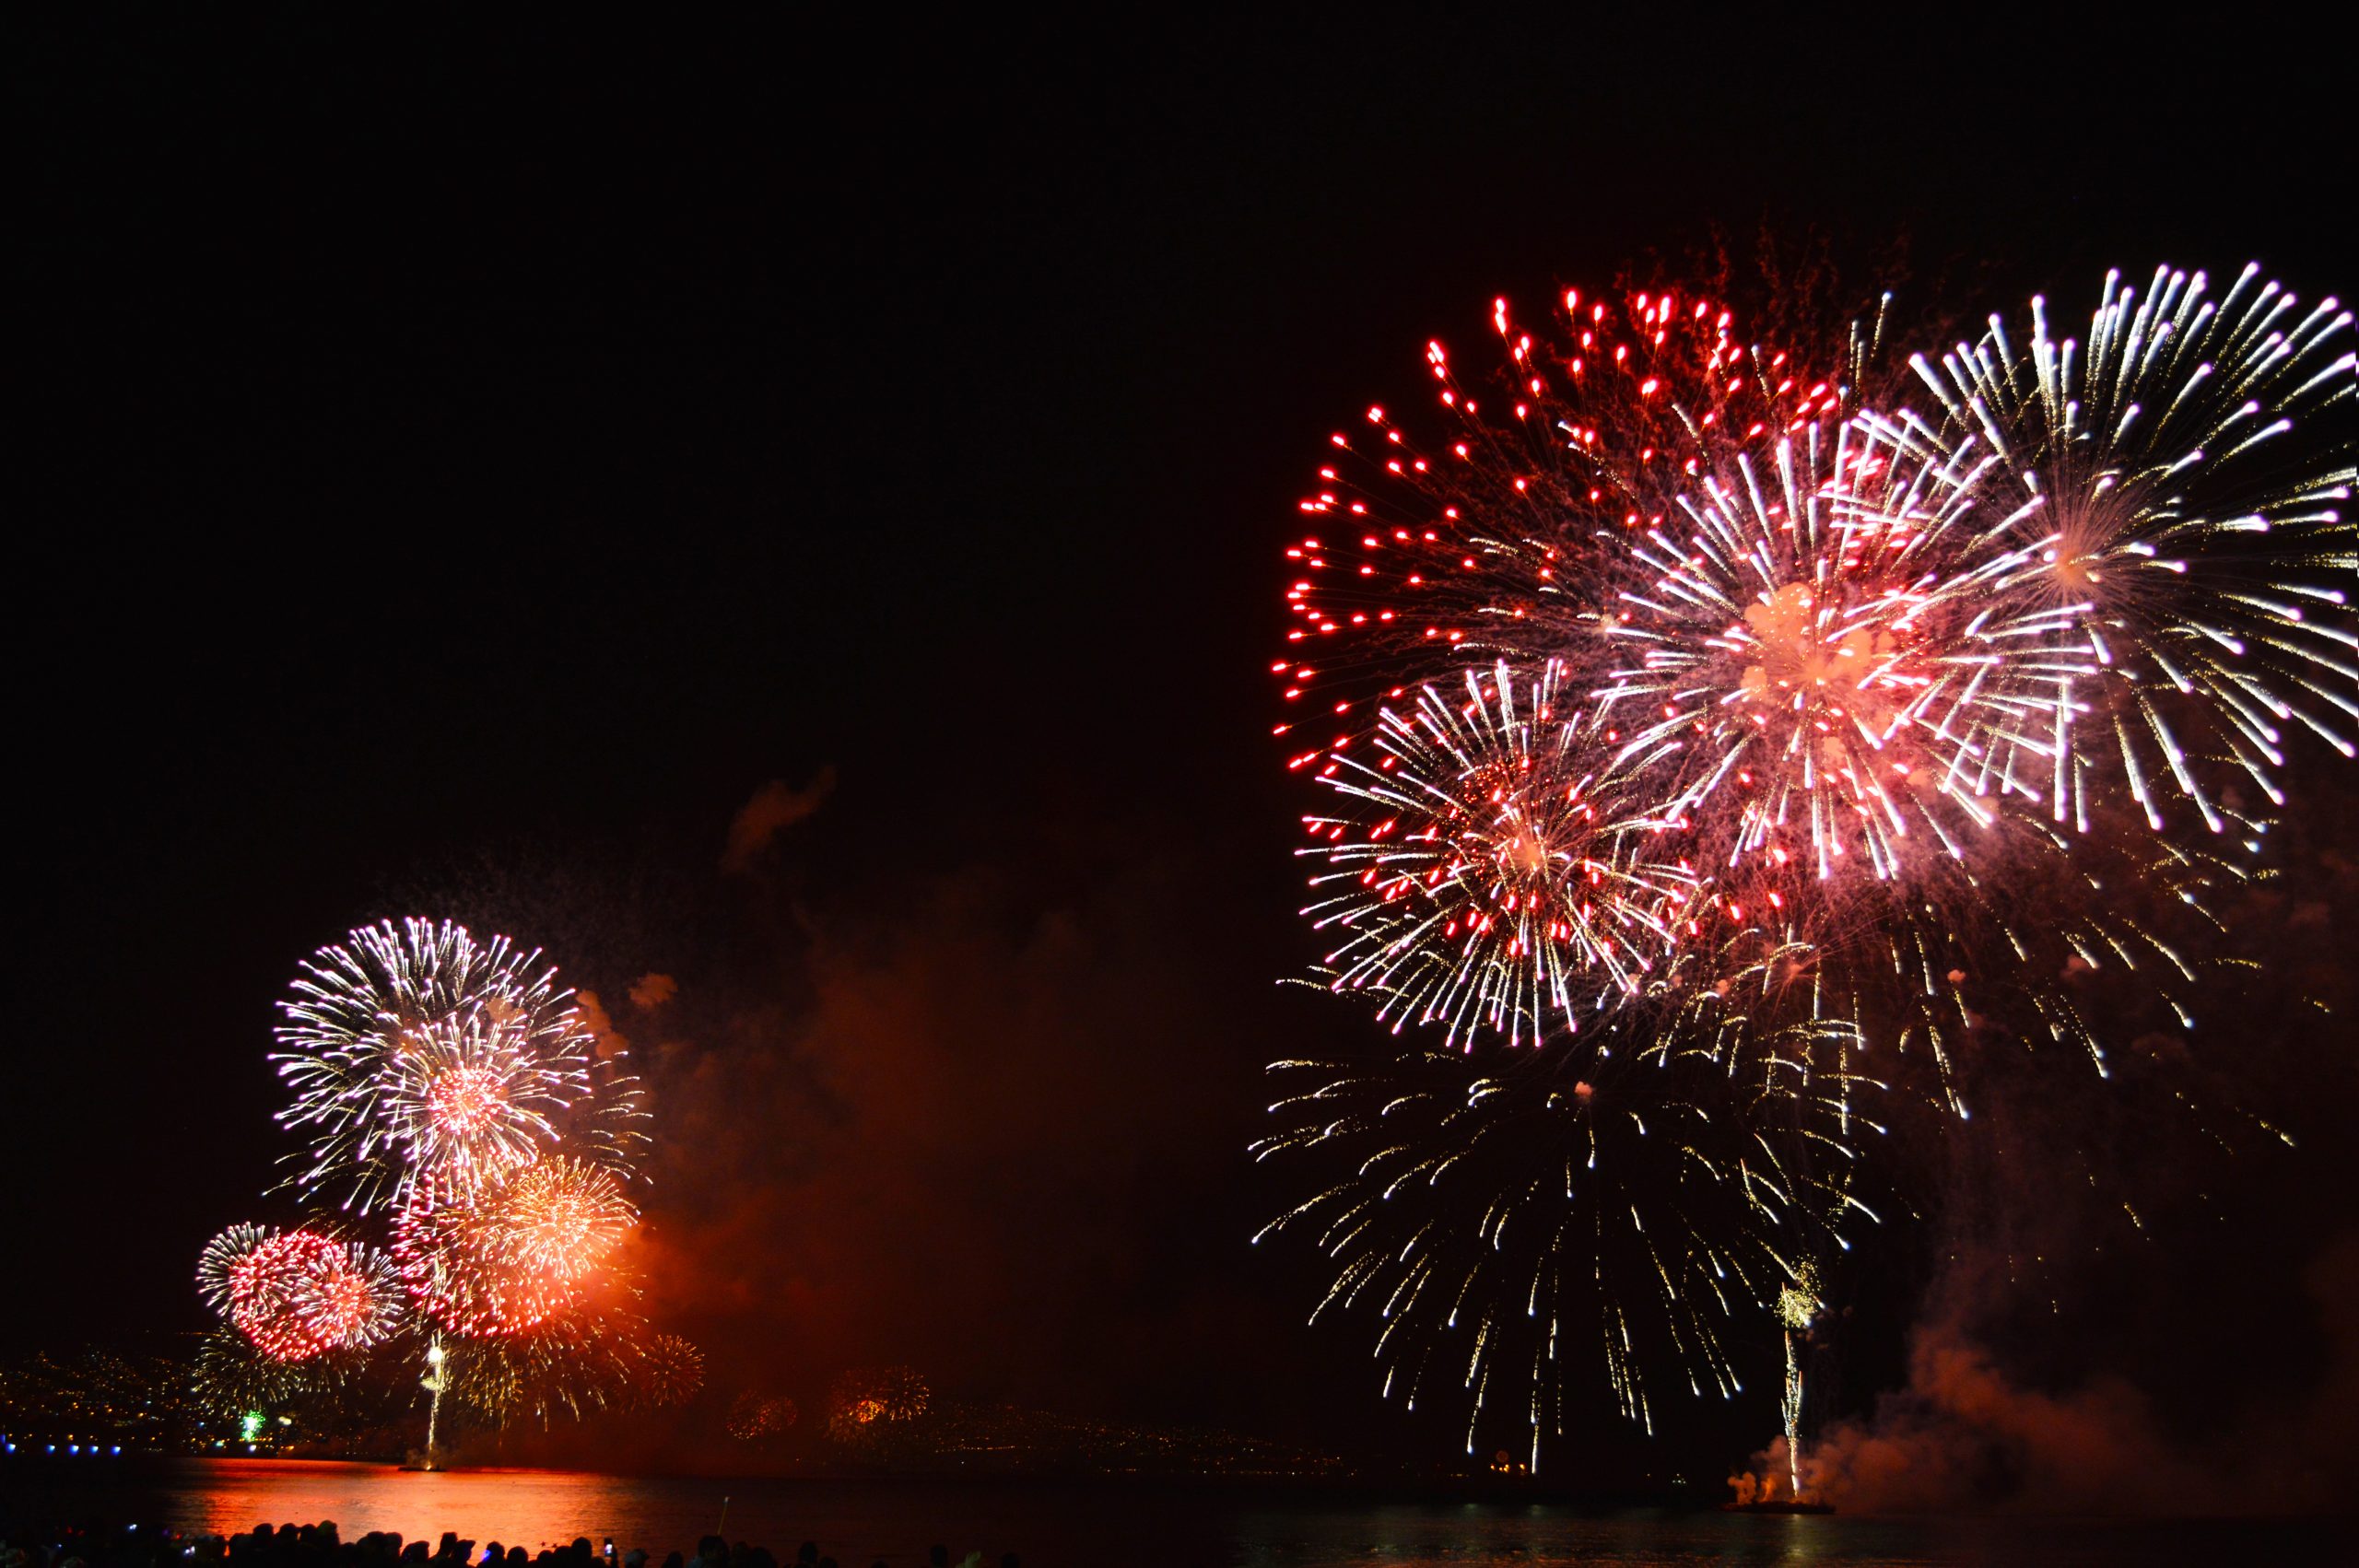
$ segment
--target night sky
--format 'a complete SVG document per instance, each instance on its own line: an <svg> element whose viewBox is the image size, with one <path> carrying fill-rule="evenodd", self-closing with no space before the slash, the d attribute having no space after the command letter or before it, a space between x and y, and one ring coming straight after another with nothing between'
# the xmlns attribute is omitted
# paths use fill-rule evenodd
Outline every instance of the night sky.
<svg viewBox="0 0 2359 1568"><path fill-rule="evenodd" d="M1736 29L1680 11L1640 24L1180 19L1116 28L940 22L921 10L772 31L612 30L330 12L10 22L15 1005L0 1055L0 1351L127 1341L204 1321L190 1281L197 1249L243 1218L281 1217L272 1007L301 956L388 915L449 913L545 945L593 991L655 1088L651 1309L707 1345L716 1387L821 1386L834 1368L883 1359L922 1366L940 1388L1138 1421L1198 1421L1329 1444L1449 1453L1452 1426L1404 1422L1374 1399L1361 1325L1312 1333L1300 1258L1244 1239L1267 1215L1244 1153L1264 1099L1260 1066L1305 1048L1347 1051L1373 1038L1349 1011L1273 983L1315 956L1293 918L1299 802L1270 742L1280 552L1328 431L1372 400L1407 398L1428 336L1473 343L1494 297L1609 283L1763 227L1819 237L1853 275L1903 256L1908 286L1970 282L1941 302L2002 305L2036 287L2080 308L2108 266L2234 269L2254 256L2308 295L2359 287L2349 240L2351 38L2228 13L2161 44L2116 25L1959 35L1891 13L1853 31L1799 14ZM2065 1263L2047 1335L2025 1331L2009 1387L2148 1388L2157 1452L2359 1375L2359 1329L2313 1294L2359 1285L2347 1201L2352 1058L2247 1025L2229 1054L2269 1064L2254 1097L2300 1122L2303 1148L2167 1161L2190 1235L2236 1238L2201 1258L2166 1230L2146 1262ZM1907 1331L1942 1270L1938 1244L1899 1247L1855 1285L1863 1315L1842 1402L1855 1412L1909 1379ZM2322 821L2283 912L2317 905L2281 951L2348 991L2353 831ZM1600 1426L1614 1463L1703 1474L1759 1446L1776 1410L1682 1423L1631 1461L1623 1429ZM2347 823L2354 794L2321 751L2297 766L2321 815ZM2108 1328L2073 1306L2100 1290L2140 1305ZM628 995L643 975L672 977L676 994L642 1007Z"/></svg>

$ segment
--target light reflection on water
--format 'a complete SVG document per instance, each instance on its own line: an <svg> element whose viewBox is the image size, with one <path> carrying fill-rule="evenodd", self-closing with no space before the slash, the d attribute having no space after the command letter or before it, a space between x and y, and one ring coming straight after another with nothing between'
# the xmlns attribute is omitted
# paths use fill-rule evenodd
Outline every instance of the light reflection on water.
<svg viewBox="0 0 2359 1568"><path fill-rule="evenodd" d="M144 1520L194 1532L233 1533L257 1525L334 1520L346 1539L375 1529L433 1540L446 1528L475 1541L541 1547L581 1537L663 1555L718 1528L726 1499L728 1538L764 1544L784 1559L806 1538L850 1568L882 1561L897 1568L923 1563L930 1544L945 1543L954 1554L1019 1552L1027 1568L1111 1563L1132 1568L1423 1568L1497 1562L1540 1568L1579 1562L1667 1568L1706 1563L2043 1568L2323 1560L2348 1546L2347 1532L2322 1525L2187 1524L1790 1518L1644 1511L1601 1515L1524 1504L1387 1504L1331 1496L1011 1482L696 1480L525 1469L411 1473L382 1466L252 1459L187 1459L87 1469L0 1470L0 1488L15 1507L76 1518Z"/></svg>

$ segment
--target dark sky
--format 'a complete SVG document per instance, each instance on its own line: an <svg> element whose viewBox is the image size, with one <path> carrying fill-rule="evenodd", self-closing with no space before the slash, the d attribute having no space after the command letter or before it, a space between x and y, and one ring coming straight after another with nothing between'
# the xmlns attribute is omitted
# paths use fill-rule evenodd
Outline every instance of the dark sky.
<svg viewBox="0 0 2359 1568"><path fill-rule="evenodd" d="M1734 30L1675 11L1630 27L1452 18L1052 26L854 9L868 19L753 33L649 18L639 31L291 13L10 23L12 376L29 403L13 427L16 1002L0 1066L7 1347L195 1326L192 1259L219 1225L271 1212L271 1008L300 955L367 919L444 910L544 941L641 1049L658 1090L657 1305L712 1347L717 1378L805 1387L832 1364L904 1359L980 1396L1330 1436L1374 1416L1358 1340L1302 1330L1304 1275L1242 1246L1269 1201L1243 1164L1267 1059L1304 1043L1349 1049L1359 1023L1273 987L1311 952L1292 924L1291 794L1267 739L1282 536L1333 422L1414 385L1427 335L1474 333L1495 292L1531 297L1766 224L1860 258L1905 241L1914 270L2087 298L2107 265L2268 263L2308 292L2355 287L2347 36L2283 25L2126 42L2143 24L1957 36L1894 14L1848 30L1783 14ZM769 781L801 790L832 768L826 799L738 871L721 866L731 820ZM675 976L675 1001L634 1011L621 993L643 972ZM2332 1166L2292 1168L2250 1201L2270 1209ZM2290 1258L2283 1311L2307 1321Z"/></svg>

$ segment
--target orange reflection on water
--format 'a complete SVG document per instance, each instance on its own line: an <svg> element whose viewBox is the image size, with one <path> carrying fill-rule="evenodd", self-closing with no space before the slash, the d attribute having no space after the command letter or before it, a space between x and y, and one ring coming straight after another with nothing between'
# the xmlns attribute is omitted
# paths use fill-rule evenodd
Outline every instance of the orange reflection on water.
<svg viewBox="0 0 2359 1568"><path fill-rule="evenodd" d="M414 1472L385 1465L301 1460L228 1459L207 1465L204 1486L181 1499L182 1527L226 1535L252 1529L257 1524L335 1522L343 1539L353 1539L370 1531L397 1531L406 1539L437 1539L445 1529L482 1545L491 1540L534 1549L589 1535L595 1549L612 1533L618 1551L641 1543L660 1553L679 1542L639 1542L625 1533L644 1521L613 1515L637 1512L618 1505L628 1483L593 1473L525 1469L470 1469L443 1472Z"/></svg>

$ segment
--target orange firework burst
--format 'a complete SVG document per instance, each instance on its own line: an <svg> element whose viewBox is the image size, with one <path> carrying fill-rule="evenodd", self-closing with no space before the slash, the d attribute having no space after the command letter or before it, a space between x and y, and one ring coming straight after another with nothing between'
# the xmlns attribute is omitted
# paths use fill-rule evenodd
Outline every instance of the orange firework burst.
<svg viewBox="0 0 2359 1568"><path fill-rule="evenodd" d="M428 1315L455 1333L475 1337L521 1333L548 1320L613 1273L611 1261L637 1222L637 1211L614 1172L578 1159L557 1156L531 1164L444 1205L430 1186L418 1188L397 1223L394 1249L411 1293Z"/></svg>
<svg viewBox="0 0 2359 1568"><path fill-rule="evenodd" d="M541 1161L511 1176L485 1207L494 1249L522 1270L571 1288L586 1281L612 1256L636 1223L637 1212L614 1172L569 1156Z"/></svg>

